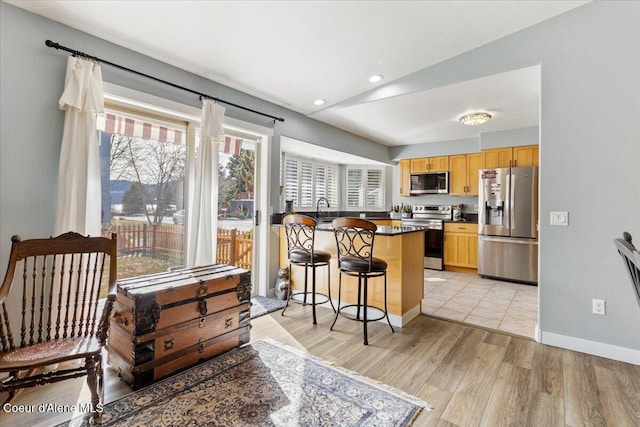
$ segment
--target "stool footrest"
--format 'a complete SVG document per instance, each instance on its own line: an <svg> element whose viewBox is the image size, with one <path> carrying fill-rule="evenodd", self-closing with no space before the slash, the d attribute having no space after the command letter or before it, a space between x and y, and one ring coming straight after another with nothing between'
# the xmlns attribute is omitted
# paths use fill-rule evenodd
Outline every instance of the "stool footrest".
<svg viewBox="0 0 640 427"><path fill-rule="evenodd" d="M295 302L304 305L312 305L312 297L313 293L311 292L298 291L298 292L294 291L291 295L290 302ZM315 305L324 304L329 302L329 298L326 294L320 293L315 293L316 301Z"/></svg>
<svg viewBox="0 0 640 427"><path fill-rule="evenodd" d="M356 304L349 304L341 306L338 310L338 313L344 317L351 320L364 322L363 313L363 309L365 309L365 306ZM375 306L367 305L366 308L369 311L373 310L376 311L376 315L379 311L379 317L373 317L367 316L367 322L381 320L385 318L386 314L384 310L380 308ZM356 308L356 313L344 312L344 308ZM360 317L357 317L357 311L358 307L360 307Z"/></svg>

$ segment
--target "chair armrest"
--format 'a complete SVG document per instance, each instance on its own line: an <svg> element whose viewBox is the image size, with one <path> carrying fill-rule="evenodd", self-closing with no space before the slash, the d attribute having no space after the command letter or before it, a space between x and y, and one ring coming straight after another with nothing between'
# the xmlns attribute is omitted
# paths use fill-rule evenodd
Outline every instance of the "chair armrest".
<svg viewBox="0 0 640 427"><path fill-rule="evenodd" d="M110 316L113 306L113 304L116 299L116 293L110 293L107 297L105 303L100 320L98 330L96 334L102 345L105 345L108 336L109 324L109 320Z"/></svg>

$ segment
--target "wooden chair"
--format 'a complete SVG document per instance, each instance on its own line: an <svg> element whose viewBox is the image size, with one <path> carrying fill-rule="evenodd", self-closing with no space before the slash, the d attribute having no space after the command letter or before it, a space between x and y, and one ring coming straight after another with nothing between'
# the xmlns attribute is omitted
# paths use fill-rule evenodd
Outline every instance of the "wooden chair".
<svg viewBox="0 0 640 427"><path fill-rule="evenodd" d="M314 249L316 220L308 216L296 214L284 216L283 223L286 232L289 264L289 270L291 273L291 265L295 265L304 266L305 270L304 291L290 292L286 304L281 313L283 317L290 301L300 302L304 305L308 304L312 306L312 314L313 324L317 324L316 311L316 305L330 302L333 309L333 304L331 300L330 271L330 267L331 253ZM328 295L316 292L316 267L327 266ZM308 268L311 267L312 271L311 290L308 290ZM307 299L311 299L310 303Z"/></svg>
<svg viewBox="0 0 640 427"><path fill-rule="evenodd" d="M636 298L640 307L640 252L635 247L632 242L632 236L628 233L624 231L623 237L614 239L614 243L618 251L622 258L633 287Z"/></svg>
<svg viewBox="0 0 640 427"><path fill-rule="evenodd" d="M364 345L368 345L368 337L367 326L368 322L386 319L393 334L394 330L388 317L387 300L387 262L373 256L375 234L377 227L373 222L362 219L345 217L334 219L332 223L337 246L339 275L338 308L333 323L329 329L332 330L340 314L350 319L363 322ZM384 308L368 305L368 278L384 276ZM351 304L341 305L342 275L344 274L358 278L358 291L357 304ZM344 313L343 310L349 307L356 307L356 313L353 317ZM370 308L382 313L378 318L368 318Z"/></svg>
<svg viewBox="0 0 640 427"><path fill-rule="evenodd" d="M9 373L0 383L0 393L8 392L7 404L15 395L18 389L56 382L87 375L87 383L90 389L94 420L100 418L97 404L103 401L102 379L103 375L101 351L107 337L109 324L108 319L115 298L117 245L116 234L112 234L111 239L100 237L85 237L70 231L55 238L22 240L17 236L13 236L8 268L0 289L0 373ZM102 309L99 296L106 284L109 294ZM81 364L62 363L81 358L85 362ZM10 322L19 318L20 322L14 325L20 329L12 329ZM47 371L43 369L50 365L57 365ZM56 364L70 365L63 368Z"/></svg>

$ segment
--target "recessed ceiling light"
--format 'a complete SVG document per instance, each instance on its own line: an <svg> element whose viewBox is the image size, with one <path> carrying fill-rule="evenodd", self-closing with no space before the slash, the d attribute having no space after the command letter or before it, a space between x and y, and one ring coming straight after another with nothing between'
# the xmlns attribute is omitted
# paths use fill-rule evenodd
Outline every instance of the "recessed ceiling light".
<svg viewBox="0 0 640 427"><path fill-rule="evenodd" d="M490 113L484 112L477 112L475 113L467 114L459 118L460 122L466 125L474 126L482 124L488 121L492 117Z"/></svg>
<svg viewBox="0 0 640 427"><path fill-rule="evenodd" d="M326 101L325 99L316 99L313 103L314 105L319 106L323 105L327 102Z"/></svg>
<svg viewBox="0 0 640 427"><path fill-rule="evenodd" d="M371 76L370 76L368 80L371 83L376 83L382 81L384 78L384 76L380 74L375 74Z"/></svg>

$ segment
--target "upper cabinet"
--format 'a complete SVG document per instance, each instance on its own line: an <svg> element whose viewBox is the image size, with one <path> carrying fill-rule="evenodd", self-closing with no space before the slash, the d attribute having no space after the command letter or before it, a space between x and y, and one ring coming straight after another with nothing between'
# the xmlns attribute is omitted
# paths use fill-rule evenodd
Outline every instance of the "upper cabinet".
<svg viewBox="0 0 640 427"><path fill-rule="evenodd" d="M482 168L503 168L514 167L537 166L539 165L539 145L533 145L531 146L510 147L484 150L482 150Z"/></svg>
<svg viewBox="0 0 640 427"><path fill-rule="evenodd" d="M449 194L455 196L473 196L478 194L479 169L481 169L482 156L480 153L472 154L449 156L449 166L450 170L449 183L450 187Z"/></svg>
<svg viewBox="0 0 640 427"><path fill-rule="evenodd" d="M411 159L404 159L399 161L400 173L400 180L401 184L400 189L400 196L410 196L410 185L411 163Z"/></svg>
<svg viewBox="0 0 640 427"><path fill-rule="evenodd" d="M513 156L515 163L515 167L535 166L539 166L539 145L534 145L532 146L527 146L513 147Z"/></svg>
<svg viewBox="0 0 640 427"><path fill-rule="evenodd" d="M410 160L411 164L411 173L419 173L436 172L449 171L449 156L441 156L439 157L419 158L415 158Z"/></svg>

